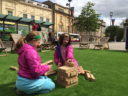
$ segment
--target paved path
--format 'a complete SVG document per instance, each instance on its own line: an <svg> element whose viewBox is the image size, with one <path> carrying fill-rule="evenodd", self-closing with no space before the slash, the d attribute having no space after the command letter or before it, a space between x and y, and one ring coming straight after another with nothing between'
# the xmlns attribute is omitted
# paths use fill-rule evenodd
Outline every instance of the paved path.
<svg viewBox="0 0 128 96"><path fill-rule="evenodd" d="M109 50L114 50L125 51L125 42L111 42L107 43L109 44ZM74 43L72 44L74 48L79 48L79 43ZM6 48L8 49L5 50L10 51L11 49L11 42L10 44L6 44L10 46ZM90 44L90 49L93 49L94 48L93 44Z"/></svg>
<svg viewBox="0 0 128 96"><path fill-rule="evenodd" d="M109 44L109 50L116 50L125 51L125 42L111 42L107 43ZM74 49L75 48L79 48L79 44L78 43L74 43L76 44L73 44ZM93 44L90 44L90 49L93 49L94 48Z"/></svg>
<svg viewBox="0 0 128 96"><path fill-rule="evenodd" d="M112 42L110 43L109 44L110 50L123 50L121 51L125 50L125 42Z"/></svg>

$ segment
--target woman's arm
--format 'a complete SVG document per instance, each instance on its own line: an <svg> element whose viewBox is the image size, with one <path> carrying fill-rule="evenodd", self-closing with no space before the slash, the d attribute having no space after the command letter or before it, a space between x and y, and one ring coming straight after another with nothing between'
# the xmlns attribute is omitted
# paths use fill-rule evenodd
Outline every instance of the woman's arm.
<svg viewBox="0 0 128 96"><path fill-rule="evenodd" d="M73 48L70 44L67 48L67 61L69 59L73 59L74 58L73 49Z"/></svg>
<svg viewBox="0 0 128 96"><path fill-rule="evenodd" d="M67 51L67 59L66 57L67 61L74 62L77 67L79 66L77 61L75 60L74 56L73 47L70 45L69 44Z"/></svg>
<svg viewBox="0 0 128 96"><path fill-rule="evenodd" d="M26 52L26 61L28 65L28 66L30 69L30 71L32 75L38 77L36 76L41 76L42 75L50 69L51 68L47 65L41 65L41 63L39 57L36 52L35 50L31 51Z"/></svg>
<svg viewBox="0 0 128 96"><path fill-rule="evenodd" d="M54 56L54 61L57 66L59 62L59 58L58 54L57 49L55 49Z"/></svg>

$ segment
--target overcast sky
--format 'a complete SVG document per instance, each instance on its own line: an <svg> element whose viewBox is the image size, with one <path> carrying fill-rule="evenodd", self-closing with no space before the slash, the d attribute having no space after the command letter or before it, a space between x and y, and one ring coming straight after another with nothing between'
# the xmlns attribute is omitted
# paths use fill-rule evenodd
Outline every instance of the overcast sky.
<svg viewBox="0 0 128 96"><path fill-rule="evenodd" d="M113 13L113 17L115 20L115 25L119 25L122 20L128 17L128 7L127 3L128 5L128 0L72 0L71 5L71 6L75 7L75 16L78 16L80 13L83 6L89 1L93 2L94 4L95 2L95 6L94 8L98 14L101 14L101 19L103 19L106 23L106 25L110 25L110 11L114 12ZM69 1L67 0L50 0L61 5L66 6L66 3ZM36 0L42 2L47 0Z"/></svg>

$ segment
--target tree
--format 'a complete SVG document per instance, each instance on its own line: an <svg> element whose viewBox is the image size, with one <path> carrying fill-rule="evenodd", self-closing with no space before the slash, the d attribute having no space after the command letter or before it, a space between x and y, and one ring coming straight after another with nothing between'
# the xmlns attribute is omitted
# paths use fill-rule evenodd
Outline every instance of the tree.
<svg viewBox="0 0 128 96"><path fill-rule="evenodd" d="M99 15L95 13L97 12L92 8L94 5L94 3L88 2L82 9L81 13L77 18L76 16L74 25L76 29L80 32L85 32L90 34L90 32L96 32L96 31L99 27L101 25L98 24L99 18L98 20Z"/></svg>
<svg viewBox="0 0 128 96"><path fill-rule="evenodd" d="M108 37L110 37L109 41L116 41L114 40L118 41L121 41L122 40L124 35L124 31L123 28L118 27L120 26L110 26L108 27L107 27L105 31L105 35Z"/></svg>

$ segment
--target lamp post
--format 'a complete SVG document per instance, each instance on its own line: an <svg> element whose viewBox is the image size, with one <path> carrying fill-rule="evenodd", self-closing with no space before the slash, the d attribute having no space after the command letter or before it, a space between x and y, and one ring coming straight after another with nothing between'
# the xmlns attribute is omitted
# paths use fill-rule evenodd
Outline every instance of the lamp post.
<svg viewBox="0 0 128 96"><path fill-rule="evenodd" d="M68 33L70 33L70 19L71 13L70 9L71 11L70 4L72 1L73 0L68 0L68 3L66 3L66 6L70 7L69 8L69 27L68 25L69 29L68 27Z"/></svg>
<svg viewBox="0 0 128 96"><path fill-rule="evenodd" d="M110 27L112 25L111 22L112 22L113 12L110 12Z"/></svg>

